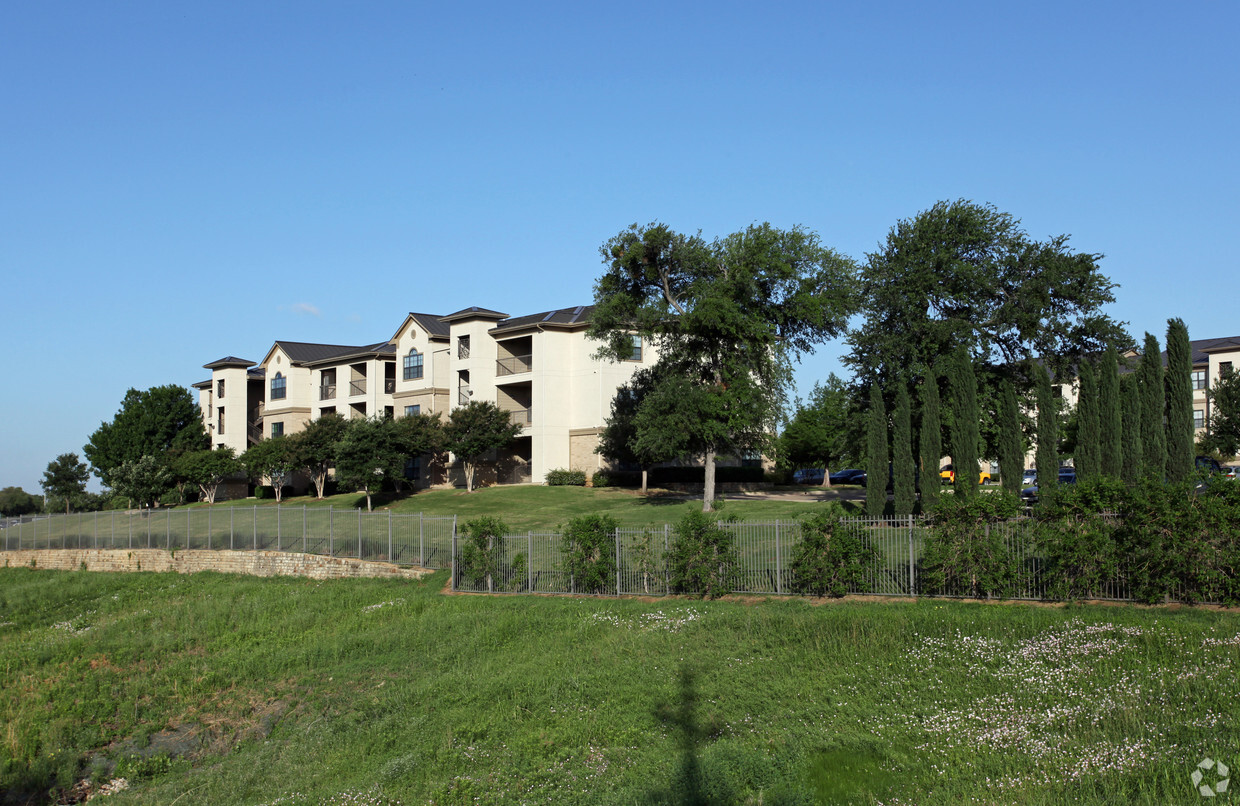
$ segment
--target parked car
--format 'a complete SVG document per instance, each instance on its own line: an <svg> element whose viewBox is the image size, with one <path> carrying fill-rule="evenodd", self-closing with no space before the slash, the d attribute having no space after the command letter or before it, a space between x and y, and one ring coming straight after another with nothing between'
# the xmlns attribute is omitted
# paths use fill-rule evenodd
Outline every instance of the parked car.
<svg viewBox="0 0 1240 806"><path fill-rule="evenodd" d="M1058 474L1058 478L1059 484L1075 484L1077 480L1075 469L1070 467L1060 467ZM1020 496L1022 500L1029 504L1037 503L1038 497L1038 486L1035 484L1021 490Z"/></svg>
<svg viewBox="0 0 1240 806"><path fill-rule="evenodd" d="M1232 465L1223 468L1223 473L1229 478L1235 480L1240 474L1240 466Z"/></svg>
<svg viewBox="0 0 1240 806"><path fill-rule="evenodd" d="M1029 486L1035 485L1037 480L1037 469L1028 469L1024 471L1021 485L1022 489Z"/></svg>
<svg viewBox="0 0 1240 806"><path fill-rule="evenodd" d="M943 481L950 484L954 484L955 480L955 471L952 464L947 464L941 468L940 476ZM989 472L983 470L979 472L979 484L986 484L990 483L992 478Z"/></svg>
<svg viewBox="0 0 1240 806"><path fill-rule="evenodd" d="M808 469L799 469L794 472L792 477L795 484L821 484L824 477L824 470L821 468L810 468Z"/></svg>
<svg viewBox="0 0 1240 806"><path fill-rule="evenodd" d="M841 484L850 484L865 485L866 471L858 469L844 469L831 474L829 478L832 485Z"/></svg>

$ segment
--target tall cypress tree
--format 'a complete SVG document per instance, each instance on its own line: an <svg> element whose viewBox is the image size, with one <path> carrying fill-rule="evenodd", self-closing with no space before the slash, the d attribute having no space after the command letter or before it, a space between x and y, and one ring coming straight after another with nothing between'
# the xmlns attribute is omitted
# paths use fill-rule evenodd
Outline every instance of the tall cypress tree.
<svg viewBox="0 0 1240 806"><path fill-rule="evenodd" d="M1058 482L1059 454L1059 436L1058 401L1055 396L1048 371L1042 363L1034 363L1037 405L1037 442L1035 458L1037 470L1037 480L1039 503L1043 508L1052 506Z"/></svg>
<svg viewBox="0 0 1240 806"><path fill-rule="evenodd" d="M1113 478L1119 478L1123 464L1122 423L1122 409L1119 394L1118 358L1114 347L1109 347L1104 354L1099 370L1098 384L1100 447L1100 474Z"/></svg>
<svg viewBox="0 0 1240 806"><path fill-rule="evenodd" d="M1023 439L1021 433L1019 408L1014 388L1010 382L1004 381L1001 387L1000 410L998 420L1000 426L999 451L1000 473L1004 489L1013 494L1019 494L1021 482L1023 477L1024 455Z"/></svg>
<svg viewBox="0 0 1240 806"><path fill-rule="evenodd" d="M913 457L913 446L911 412L911 405L907 387L903 382L899 382L893 417L892 454L894 515L911 515L916 501L915 479L916 469Z"/></svg>
<svg viewBox="0 0 1240 806"><path fill-rule="evenodd" d="M1141 404L1140 389L1137 373L1129 373L1120 377L1120 394L1122 402L1122 418L1123 464L1120 475L1126 483L1134 483L1141 477L1143 466L1143 448L1141 422Z"/></svg>
<svg viewBox="0 0 1240 806"><path fill-rule="evenodd" d="M932 512L938 502L940 493L940 464L942 457L942 434L937 365L930 367L921 387L921 428L919 434L919 462L921 479L922 513Z"/></svg>
<svg viewBox="0 0 1240 806"><path fill-rule="evenodd" d="M1144 476L1159 482L1163 481L1166 475L1167 448L1164 424L1165 412L1165 394L1161 352L1156 337L1146 332L1142 358L1138 372L1142 403L1141 424Z"/></svg>
<svg viewBox="0 0 1240 806"><path fill-rule="evenodd" d="M1088 361L1082 361L1079 370L1078 403L1078 424L1077 443L1074 461L1078 478L1082 480L1096 477L1100 471L1099 465L1100 443L1097 385L1094 368Z"/></svg>
<svg viewBox="0 0 1240 806"><path fill-rule="evenodd" d="M867 455L866 508L868 516L876 518L883 516L886 502L886 489L889 471L888 430L887 417L880 387L875 383L870 386L870 408L867 432Z"/></svg>
<svg viewBox="0 0 1240 806"><path fill-rule="evenodd" d="M1173 483L1191 478L1194 472L1194 437L1191 378L1192 365L1191 352L1188 330L1183 320L1177 318L1168 321L1167 346L1166 398L1167 454L1167 477Z"/></svg>
<svg viewBox="0 0 1240 806"><path fill-rule="evenodd" d="M955 470L955 494L971 498L976 495L979 478L979 452L980 428L976 378L970 356L966 350L962 349L955 354L950 377L953 410L952 457Z"/></svg>

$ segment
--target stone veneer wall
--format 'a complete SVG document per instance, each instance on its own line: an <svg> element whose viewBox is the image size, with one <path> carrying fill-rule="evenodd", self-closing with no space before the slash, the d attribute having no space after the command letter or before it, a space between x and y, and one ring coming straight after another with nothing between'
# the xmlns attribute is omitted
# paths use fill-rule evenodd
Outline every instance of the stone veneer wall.
<svg viewBox="0 0 1240 806"><path fill-rule="evenodd" d="M420 568L404 568L387 563L309 554L265 551L179 550L172 552L162 549L53 549L49 550L21 550L0 552L5 567L22 567L56 570L82 570L112 572L134 572L138 571L190 573L211 571L259 576L302 576L314 579L329 579L367 577L403 579L418 579L431 574L431 570Z"/></svg>

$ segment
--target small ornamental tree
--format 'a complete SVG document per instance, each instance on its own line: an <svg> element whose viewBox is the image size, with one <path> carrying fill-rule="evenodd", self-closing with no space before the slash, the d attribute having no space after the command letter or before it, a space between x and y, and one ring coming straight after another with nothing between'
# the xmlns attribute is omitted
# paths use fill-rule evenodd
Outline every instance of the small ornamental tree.
<svg viewBox="0 0 1240 806"><path fill-rule="evenodd" d="M71 504L86 492L86 483L89 476L89 470L86 464L80 460L76 453L67 453L60 455L48 464L41 486L47 496L64 502L65 514L69 513Z"/></svg>
<svg viewBox="0 0 1240 806"><path fill-rule="evenodd" d="M493 516L481 516L465 522L464 529L468 537L460 551L459 574L477 588L485 583L487 592L494 592L503 565L504 553L503 538L510 530L503 520Z"/></svg>
<svg viewBox="0 0 1240 806"><path fill-rule="evenodd" d="M1165 391L1161 352L1156 337L1146 332L1142 357L1138 373L1142 402L1141 423L1144 475L1153 481L1162 482L1166 475L1167 447L1164 424L1165 414Z"/></svg>
<svg viewBox="0 0 1240 806"><path fill-rule="evenodd" d="M400 476L403 466L403 456L396 437L392 420L381 417L350 420L337 445L336 460L336 477L342 488L360 490L365 494L368 512L372 510L372 494L380 490L385 480L394 483Z"/></svg>
<svg viewBox="0 0 1240 806"><path fill-rule="evenodd" d="M1117 353L1113 347L1109 347L1104 354L1099 369L1098 386L1099 444L1100 473L1111 478L1120 478L1124 459L1122 406L1120 398Z"/></svg>
<svg viewBox="0 0 1240 806"><path fill-rule="evenodd" d="M957 351L951 364L950 385L952 396L953 416L951 434L952 456L955 478L954 488L956 495L968 499L976 495L980 476L979 469L979 413L976 377L971 359L967 351L962 348Z"/></svg>
<svg viewBox="0 0 1240 806"><path fill-rule="evenodd" d="M1203 439L1203 447L1208 451L1216 451L1224 456L1234 456L1240 453L1240 373L1229 367L1223 370L1208 394L1212 403L1211 415L1208 423L1209 431Z"/></svg>
<svg viewBox="0 0 1240 806"><path fill-rule="evenodd" d="M881 391L877 383L870 386L870 409L867 421L867 452L866 507L867 514L874 519L883 516L886 503L886 490L889 473L888 428L887 417Z"/></svg>
<svg viewBox="0 0 1240 806"><path fill-rule="evenodd" d="M801 524L801 539L795 546L791 563L791 587L794 592L823 596L841 597L854 589L864 589L871 569L879 562L880 554L867 537L867 530L859 525L844 522L837 512L820 512L803 520Z"/></svg>
<svg viewBox="0 0 1240 806"><path fill-rule="evenodd" d="M922 513L930 513L939 501L941 484L940 477L940 465L942 457L942 434L937 365L931 366L921 386L921 423L919 435L919 464L921 476Z"/></svg>
<svg viewBox="0 0 1240 806"><path fill-rule="evenodd" d="M722 529L714 516L698 511L689 511L674 527L675 539L667 554L669 584L673 593L699 594L708 598L716 598L732 593L738 582L739 559L733 537Z"/></svg>
<svg viewBox="0 0 1240 806"><path fill-rule="evenodd" d="M1059 451L1059 399L1055 396L1047 368L1041 362L1035 362L1033 366L1037 403L1037 440L1035 457L1039 504L1044 510L1052 507L1056 489L1058 485Z"/></svg>
<svg viewBox="0 0 1240 806"><path fill-rule="evenodd" d="M112 488L116 493L136 502L141 506L152 506L172 487L174 477L172 472L161 459L151 455L146 455L134 460L126 461L115 467L110 475Z"/></svg>
<svg viewBox="0 0 1240 806"><path fill-rule="evenodd" d="M594 514L574 518L561 528L563 539L562 571L570 577L572 592L593 594L616 591L616 531L619 523L611 516Z"/></svg>
<svg viewBox="0 0 1240 806"><path fill-rule="evenodd" d="M830 486L830 471L849 451L849 410L847 390L839 378L832 373L824 384L815 384L807 402L799 407L778 441L781 463L793 468L823 466L823 485Z"/></svg>
<svg viewBox="0 0 1240 806"><path fill-rule="evenodd" d="M1100 425L1096 376L1093 366L1088 362L1082 362L1079 372L1078 423L1077 442L1074 458L1074 462L1078 479L1083 481L1097 477L1100 473Z"/></svg>
<svg viewBox="0 0 1240 806"><path fill-rule="evenodd" d="M472 494L477 466L487 453L507 448L521 431L521 425L512 422L510 415L491 402L475 401L452 410L445 430L447 446L462 464L466 482L466 490Z"/></svg>
<svg viewBox="0 0 1240 806"><path fill-rule="evenodd" d="M1134 484L1141 478L1143 463L1143 438L1141 424L1141 399L1137 373L1128 373L1120 377L1122 412L1123 462L1120 476L1127 483Z"/></svg>
<svg viewBox="0 0 1240 806"><path fill-rule="evenodd" d="M892 461L892 475L894 507L893 511L895 515L911 515L916 501L916 468L913 457L913 443L911 419L911 403L906 385L899 381L893 418Z"/></svg>
<svg viewBox="0 0 1240 806"><path fill-rule="evenodd" d="M192 451L179 456L175 463L174 472L181 477L198 487L202 500L214 505L219 485L228 477L244 470L246 466L236 457L232 448L226 446L210 450Z"/></svg>
<svg viewBox="0 0 1240 806"><path fill-rule="evenodd" d="M1000 472L1003 488L1013 495L1019 495L1023 472L1025 450L1021 431L1019 407L1014 388L1011 383L1005 381L1001 386L999 421L1001 425L1001 432L999 444L999 456Z"/></svg>
<svg viewBox="0 0 1240 806"><path fill-rule="evenodd" d="M655 404L660 396L675 398L660 387L663 369L657 366L639 369L626 384L619 387L611 405L611 412L600 435L596 452L615 464L635 464L641 468L641 493L646 494L648 487L648 470L658 463L673 460L688 452L690 447L678 418L651 416L653 408L655 415L663 414ZM653 405L643 412L643 405L649 399Z"/></svg>
<svg viewBox="0 0 1240 806"><path fill-rule="evenodd" d="M111 472L126 462L136 462L144 456L152 456L164 465L168 464L167 454L208 448L209 444L203 425L201 411L187 388L167 384L142 391L129 388L113 421L103 423L89 438L84 452L95 472L107 486L116 488Z"/></svg>
<svg viewBox="0 0 1240 806"><path fill-rule="evenodd" d="M249 476L258 483L265 479L272 485L277 504L282 501L282 489L301 465L296 450L296 441L294 436L277 436L258 442L251 447L239 458ZM210 501L214 503L214 492Z"/></svg>
<svg viewBox="0 0 1240 806"><path fill-rule="evenodd" d="M398 451L408 458L415 458L423 456L437 457L445 451L446 437L443 423L438 413L433 414L416 414L395 419L391 426ZM404 482L403 475L397 481Z"/></svg>
<svg viewBox="0 0 1240 806"><path fill-rule="evenodd" d="M1192 367L1191 348L1188 331L1183 320L1177 318L1168 321L1167 347L1166 396L1167 473L1168 481L1181 482L1190 479L1195 471L1191 375Z"/></svg>
<svg viewBox="0 0 1240 806"><path fill-rule="evenodd" d="M308 471L315 485L317 499L324 499L326 481L330 471L335 463L338 444L342 438L348 422L338 414L332 413L307 422L303 431L289 437L292 442L298 466Z"/></svg>

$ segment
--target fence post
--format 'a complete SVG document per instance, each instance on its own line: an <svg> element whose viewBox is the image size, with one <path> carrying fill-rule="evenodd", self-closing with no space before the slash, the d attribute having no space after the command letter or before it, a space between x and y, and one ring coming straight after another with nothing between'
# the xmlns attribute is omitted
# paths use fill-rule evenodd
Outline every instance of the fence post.
<svg viewBox="0 0 1240 806"><path fill-rule="evenodd" d="M425 567L424 540L424 512L419 512L419 566Z"/></svg>
<svg viewBox="0 0 1240 806"><path fill-rule="evenodd" d="M615 540L616 562L616 586L617 596L621 596L621 550L620 545L619 528L612 531Z"/></svg>
<svg viewBox="0 0 1240 806"><path fill-rule="evenodd" d="M457 571L456 561L457 547L457 538L455 532L455 515L454 517L454 529L451 540L451 557L450 561L451 575L451 590L456 591Z"/></svg>
<svg viewBox="0 0 1240 806"><path fill-rule="evenodd" d="M532 529L528 534L527 585L527 591L533 593L533 544Z"/></svg>
<svg viewBox="0 0 1240 806"><path fill-rule="evenodd" d="M171 550L171 510L165 510L166 536L166 549Z"/></svg>
<svg viewBox="0 0 1240 806"><path fill-rule="evenodd" d="M334 542L333 525L334 517L332 505L329 505L329 556L334 556L334 549L333 540Z"/></svg>
<svg viewBox="0 0 1240 806"><path fill-rule="evenodd" d="M235 507L230 507L230 539L229 544L230 550L234 550L234 533L235 535L234 525Z"/></svg>
<svg viewBox="0 0 1240 806"><path fill-rule="evenodd" d="M388 514L388 547L387 558L388 562L393 562L392 549L392 512L389 507Z"/></svg>
<svg viewBox="0 0 1240 806"><path fill-rule="evenodd" d="M277 502L277 552L281 551L281 519L280 504Z"/></svg>
<svg viewBox="0 0 1240 806"><path fill-rule="evenodd" d="M186 529L187 538L186 549L188 550L192 548L191 541L191 530L190 525L192 510L186 509L186 521L187 531Z"/></svg>
<svg viewBox="0 0 1240 806"><path fill-rule="evenodd" d="M306 537L307 531L306 510L306 506L307 505L303 504L303 517L302 521L303 531L303 547L302 554L306 553Z"/></svg>
<svg viewBox="0 0 1240 806"><path fill-rule="evenodd" d="M358 533L358 559L362 560L362 516L360 508L359 506L357 509Z"/></svg>
<svg viewBox="0 0 1240 806"><path fill-rule="evenodd" d="M914 530L913 517L910 513L908 517L908 538L909 570L909 592L910 596L915 595L914 580L914 572L913 535Z"/></svg>
<svg viewBox="0 0 1240 806"><path fill-rule="evenodd" d="M780 539L779 520L775 519L775 544L776 566L776 594L782 594L782 573L781 552Z"/></svg>
<svg viewBox="0 0 1240 806"><path fill-rule="evenodd" d="M257 505L254 505L252 511L252 550L257 552Z"/></svg>

